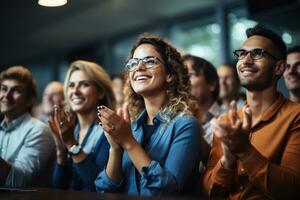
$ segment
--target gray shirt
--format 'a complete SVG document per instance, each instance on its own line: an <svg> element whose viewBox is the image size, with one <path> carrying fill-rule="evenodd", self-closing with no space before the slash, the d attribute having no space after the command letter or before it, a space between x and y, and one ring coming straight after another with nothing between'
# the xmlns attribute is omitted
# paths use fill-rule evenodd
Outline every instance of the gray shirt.
<svg viewBox="0 0 300 200"><path fill-rule="evenodd" d="M211 120L216 119L222 114L225 112L221 109L221 107L216 103L218 102L214 102L208 111L206 121L202 126L204 130L204 134L203 136L207 143L211 146L213 139L213 132L211 124L210 125Z"/></svg>
<svg viewBox="0 0 300 200"><path fill-rule="evenodd" d="M29 113L26 113L13 120L10 124L6 124L5 120L2 121L0 125L0 157L10 163L11 169L9 173L3 186L8 187L20 187L31 186L33 181L39 179L38 175L42 173L47 166L50 158L53 153L54 147L54 143L50 133L50 129L46 126L47 125L32 117L31 117Z"/></svg>

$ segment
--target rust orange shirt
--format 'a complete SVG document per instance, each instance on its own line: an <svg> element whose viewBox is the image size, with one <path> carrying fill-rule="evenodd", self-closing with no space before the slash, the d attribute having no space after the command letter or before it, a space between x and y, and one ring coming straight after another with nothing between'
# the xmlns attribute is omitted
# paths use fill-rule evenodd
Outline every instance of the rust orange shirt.
<svg viewBox="0 0 300 200"><path fill-rule="evenodd" d="M204 191L207 195L217 197L228 197L232 199L293 199L299 196L300 192L300 104L294 103L286 99L280 94L276 100L264 113L258 123L251 128L250 139L251 144L254 146L255 150L243 160L238 160L236 169L229 170L222 167L220 160L223 154L220 141L215 136L206 170L204 174L202 182ZM242 117L242 111L240 108L238 111L239 116Z"/></svg>

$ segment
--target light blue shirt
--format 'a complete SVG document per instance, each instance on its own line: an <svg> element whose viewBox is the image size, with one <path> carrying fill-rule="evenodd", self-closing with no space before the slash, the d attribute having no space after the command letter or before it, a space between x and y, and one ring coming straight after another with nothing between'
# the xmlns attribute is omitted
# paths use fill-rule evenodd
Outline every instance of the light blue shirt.
<svg viewBox="0 0 300 200"><path fill-rule="evenodd" d="M144 149L152 160L151 164L147 167L143 167L141 177L132 162L127 152L123 153L122 167L123 179L120 183L115 183L110 180L106 173L105 169L101 172L95 182L97 191L102 192L120 192L133 195L145 195L149 196L165 194L181 194L188 192L186 188L196 188L195 180L200 178L196 176L200 157L200 128L198 122L194 117L187 115L178 115L173 118L174 119L168 120L158 113L153 120L153 133L148 136L148 141L142 145ZM143 144L143 139L145 136L143 126L146 122L147 117L147 113L144 111L132 126L133 137L141 144Z"/></svg>
<svg viewBox="0 0 300 200"><path fill-rule="evenodd" d="M20 187L31 186L34 180L37 179L39 174L47 167L49 160L53 154L54 148L54 144L51 136L50 129L46 125L35 118L31 117L29 113L25 113L17 118L7 125L4 119L0 125L0 157L10 163L11 167L10 171L3 186L8 187Z"/></svg>

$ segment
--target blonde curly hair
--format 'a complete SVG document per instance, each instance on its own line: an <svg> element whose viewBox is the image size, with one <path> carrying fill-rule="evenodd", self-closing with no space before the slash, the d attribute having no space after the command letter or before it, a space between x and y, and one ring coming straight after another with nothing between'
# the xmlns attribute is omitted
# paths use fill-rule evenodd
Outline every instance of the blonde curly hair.
<svg viewBox="0 0 300 200"><path fill-rule="evenodd" d="M132 48L129 55L127 60L132 58L135 51L137 47L143 44L148 44L153 45L155 49L160 55L164 63L167 74L169 74L172 76L172 80L167 83L167 87L166 91L167 99L165 103L160 110L161 115L169 120L170 120L175 116L181 113L184 114L190 114L189 107L189 97L190 85L188 73L187 69L183 63L180 53L174 47L158 36L147 33L140 35L140 36L135 44ZM139 94L135 93L130 83L129 71L124 71L125 82L124 91L125 96L125 100L128 104L128 107L130 112L131 120L135 121L139 115L145 108L143 97Z"/></svg>

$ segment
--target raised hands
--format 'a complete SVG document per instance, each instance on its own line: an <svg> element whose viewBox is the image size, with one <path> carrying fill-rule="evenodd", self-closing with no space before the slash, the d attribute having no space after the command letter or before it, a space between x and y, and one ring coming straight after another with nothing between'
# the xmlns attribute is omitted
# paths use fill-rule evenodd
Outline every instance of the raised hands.
<svg viewBox="0 0 300 200"><path fill-rule="evenodd" d="M131 143L134 139L131 130L131 125L130 118L128 110L128 105L124 104L123 108L119 109L117 113L114 111L104 106L99 106L98 109L98 117L100 121L99 125L100 124L105 132L105 134L112 148L116 149L120 149L121 147L125 149L129 148Z"/></svg>
<svg viewBox="0 0 300 200"><path fill-rule="evenodd" d="M236 106L236 102L233 101L231 104L231 109L229 115L229 119L226 121L216 120L212 121L212 128L213 126L215 136L221 140L223 152L225 157L225 159L233 161L237 157L242 157L251 147L249 139L250 130L252 121L250 108L245 106L243 108L243 118L238 116Z"/></svg>
<svg viewBox="0 0 300 200"><path fill-rule="evenodd" d="M73 114L57 106L55 106L54 111L51 116L48 122L49 122L50 129L51 127L53 137L55 141L56 145L62 144L66 147L71 146L77 143L74 137L73 132L75 118Z"/></svg>

